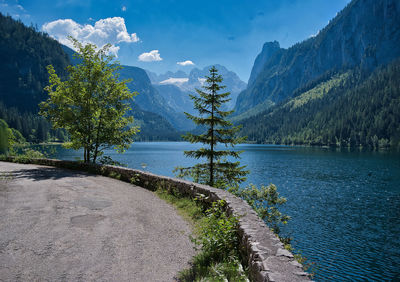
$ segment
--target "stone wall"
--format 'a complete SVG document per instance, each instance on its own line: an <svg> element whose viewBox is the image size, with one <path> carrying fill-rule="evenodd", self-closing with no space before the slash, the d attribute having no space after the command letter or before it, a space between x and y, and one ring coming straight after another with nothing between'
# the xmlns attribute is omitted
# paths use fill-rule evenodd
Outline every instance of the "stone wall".
<svg viewBox="0 0 400 282"><path fill-rule="evenodd" d="M277 237L270 230L263 221L247 203L241 199L223 190L179 179L156 175L146 172L127 168L112 166L103 166L71 161L66 161L47 159L37 159L29 161L32 163L52 166L64 168L87 171L108 176L113 175L121 180L126 181L153 191L160 187L167 189L175 189L184 195L194 197L202 193L208 201L226 200L228 212L239 217L239 231L241 252L243 257L247 263L249 268L249 274L252 281L310 281L307 273L303 271L302 266L294 258L291 252L284 249L283 245Z"/></svg>

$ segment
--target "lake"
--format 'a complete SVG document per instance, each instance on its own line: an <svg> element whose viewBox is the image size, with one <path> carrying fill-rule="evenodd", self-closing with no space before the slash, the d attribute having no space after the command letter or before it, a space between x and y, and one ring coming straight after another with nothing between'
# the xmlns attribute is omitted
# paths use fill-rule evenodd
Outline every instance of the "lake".
<svg viewBox="0 0 400 282"><path fill-rule="evenodd" d="M315 262L317 267L315 281L363 281L367 280L384 281L400 281L400 154L392 152L366 152L317 148L243 144L235 148L243 151L241 162L251 171L247 182L258 185L274 183L281 195L288 199L282 211L292 217L288 224L283 230L283 235L288 234L293 237L292 246L311 262ZM198 146L182 142L133 143L131 148L122 155L109 151L110 156L132 168L139 169L162 175L173 176L172 170L177 166L191 166L195 160L184 157L183 151L198 148ZM52 156L62 159L74 159L82 156L82 152L67 150L58 146L53 149Z"/></svg>

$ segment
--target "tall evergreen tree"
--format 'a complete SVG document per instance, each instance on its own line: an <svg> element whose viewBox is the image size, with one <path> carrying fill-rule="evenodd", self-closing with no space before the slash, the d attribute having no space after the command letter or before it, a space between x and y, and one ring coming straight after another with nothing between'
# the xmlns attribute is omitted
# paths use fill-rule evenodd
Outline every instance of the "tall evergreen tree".
<svg viewBox="0 0 400 282"><path fill-rule="evenodd" d="M244 166L240 166L240 161L231 162L228 158L239 158L241 152L232 150L235 145L245 140L244 137L235 137L235 133L240 130L240 126L233 126L231 122L225 119L234 111L224 111L220 109L223 104L230 101L229 92L219 93L219 91L226 87L221 85L223 79L216 68L212 67L209 71L209 76L206 76L205 85L202 87L204 91L196 89L197 95L189 95L194 102L194 108L199 112L199 116L195 116L188 113L185 113L188 118L198 125L206 128L206 132L199 135L189 133L182 137L192 143L200 143L206 145L198 150L186 151L184 152L186 156L198 159L203 158L207 159L207 161L188 168L178 167L176 170L180 171L179 177L191 176L195 182L202 183L221 188L225 188L231 185L236 185L244 181L248 171L244 171ZM217 150L217 144L221 144L225 146L225 150Z"/></svg>

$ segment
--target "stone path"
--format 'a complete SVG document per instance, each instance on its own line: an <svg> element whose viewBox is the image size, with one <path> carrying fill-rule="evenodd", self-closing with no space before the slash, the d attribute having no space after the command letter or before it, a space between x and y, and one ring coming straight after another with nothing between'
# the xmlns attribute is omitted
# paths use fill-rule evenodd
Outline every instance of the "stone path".
<svg viewBox="0 0 400 282"><path fill-rule="evenodd" d="M188 225L176 212L173 207L161 200L151 192L136 186L109 178L78 172L37 165L28 165L0 162L0 281L95 281L173 281L178 271L186 267L194 252L189 237L190 229Z"/></svg>

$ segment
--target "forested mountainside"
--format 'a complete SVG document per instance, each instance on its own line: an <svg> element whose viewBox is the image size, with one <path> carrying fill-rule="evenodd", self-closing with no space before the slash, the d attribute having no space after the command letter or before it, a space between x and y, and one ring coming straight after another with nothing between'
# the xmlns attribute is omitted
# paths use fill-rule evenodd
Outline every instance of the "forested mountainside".
<svg viewBox="0 0 400 282"><path fill-rule="evenodd" d="M164 99L168 106L172 108L176 112L181 113L185 112L193 114L197 114L197 113L193 106L193 101L191 100L189 94L195 94L189 91L181 90L178 86L171 84L155 84L153 85Z"/></svg>
<svg viewBox="0 0 400 282"><path fill-rule="evenodd" d="M134 137L135 141L176 141L181 140L181 134L162 116L152 112L142 110L136 103L130 112L133 115L135 124L140 126L140 132Z"/></svg>
<svg viewBox="0 0 400 282"><path fill-rule="evenodd" d="M64 52L58 42L44 33L37 31L35 27L26 27L22 22L14 20L9 16L5 16L0 13L0 98L6 107L16 107L19 111L24 112L36 113L38 110L38 104L46 98L48 94L42 89L47 85L48 81L47 65L52 64L59 75L63 77L66 75L65 68L69 63L68 57Z"/></svg>
<svg viewBox="0 0 400 282"><path fill-rule="evenodd" d="M0 58L1 62L0 67L0 119L4 119L10 127L19 130L28 142L42 142L52 140L64 141L68 138L64 130L52 130L49 122L38 115L38 104L47 98L47 93L43 89L48 83L47 65L52 64L63 80L68 76L64 68L72 62L77 63L72 58L74 51L67 47L63 46L43 32L39 32L35 27L27 27L21 22L0 14ZM166 119L159 115L162 111L158 109L153 113L147 111L133 102L133 114L142 128L137 138L141 140L175 140L179 138L179 134ZM141 93L135 98L145 100L146 94L151 93L151 89L146 89L146 82L141 83L141 72L139 71L129 74L129 69L120 76L127 74L135 80L128 87ZM143 72L150 86L148 76ZM155 102L151 98L148 100Z"/></svg>
<svg viewBox="0 0 400 282"><path fill-rule="evenodd" d="M131 79L132 81L127 84L128 88L132 91L138 92L140 94L134 97L134 103L131 107L135 107L135 104L139 106L143 110L161 115L164 118L177 130L187 130L193 127L191 122L187 120L184 114L177 112L171 107L168 104L155 87L151 83L146 71L138 67L124 66L120 71L120 79Z"/></svg>
<svg viewBox="0 0 400 282"><path fill-rule="evenodd" d="M65 130L61 129L53 130L50 122L36 113L26 112L20 112L17 108L13 107L6 107L0 100L0 119L5 120L9 127L17 130L20 132L27 142L38 143L44 142L52 140L62 141L68 141L68 135Z"/></svg>
<svg viewBox="0 0 400 282"><path fill-rule="evenodd" d="M375 148L386 147L400 148L400 58L387 66L376 69L372 74L360 68L334 74L324 81L317 81L302 90L296 93L296 97L271 108L267 111L242 121L243 128L241 134L247 136L249 141L254 141L260 143L293 144L348 146L359 146Z"/></svg>
<svg viewBox="0 0 400 282"><path fill-rule="evenodd" d="M274 104L291 97L296 90L302 88L310 82L319 78L328 72L332 73L359 67L367 71L371 71L382 64L386 64L400 56L400 2L396 0L353 0L322 30L314 37L310 38L287 49L280 48L278 43L269 43L265 45L262 52L256 59L247 89L239 95L235 109L238 114L248 112L243 116L249 116L261 112Z"/></svg>

